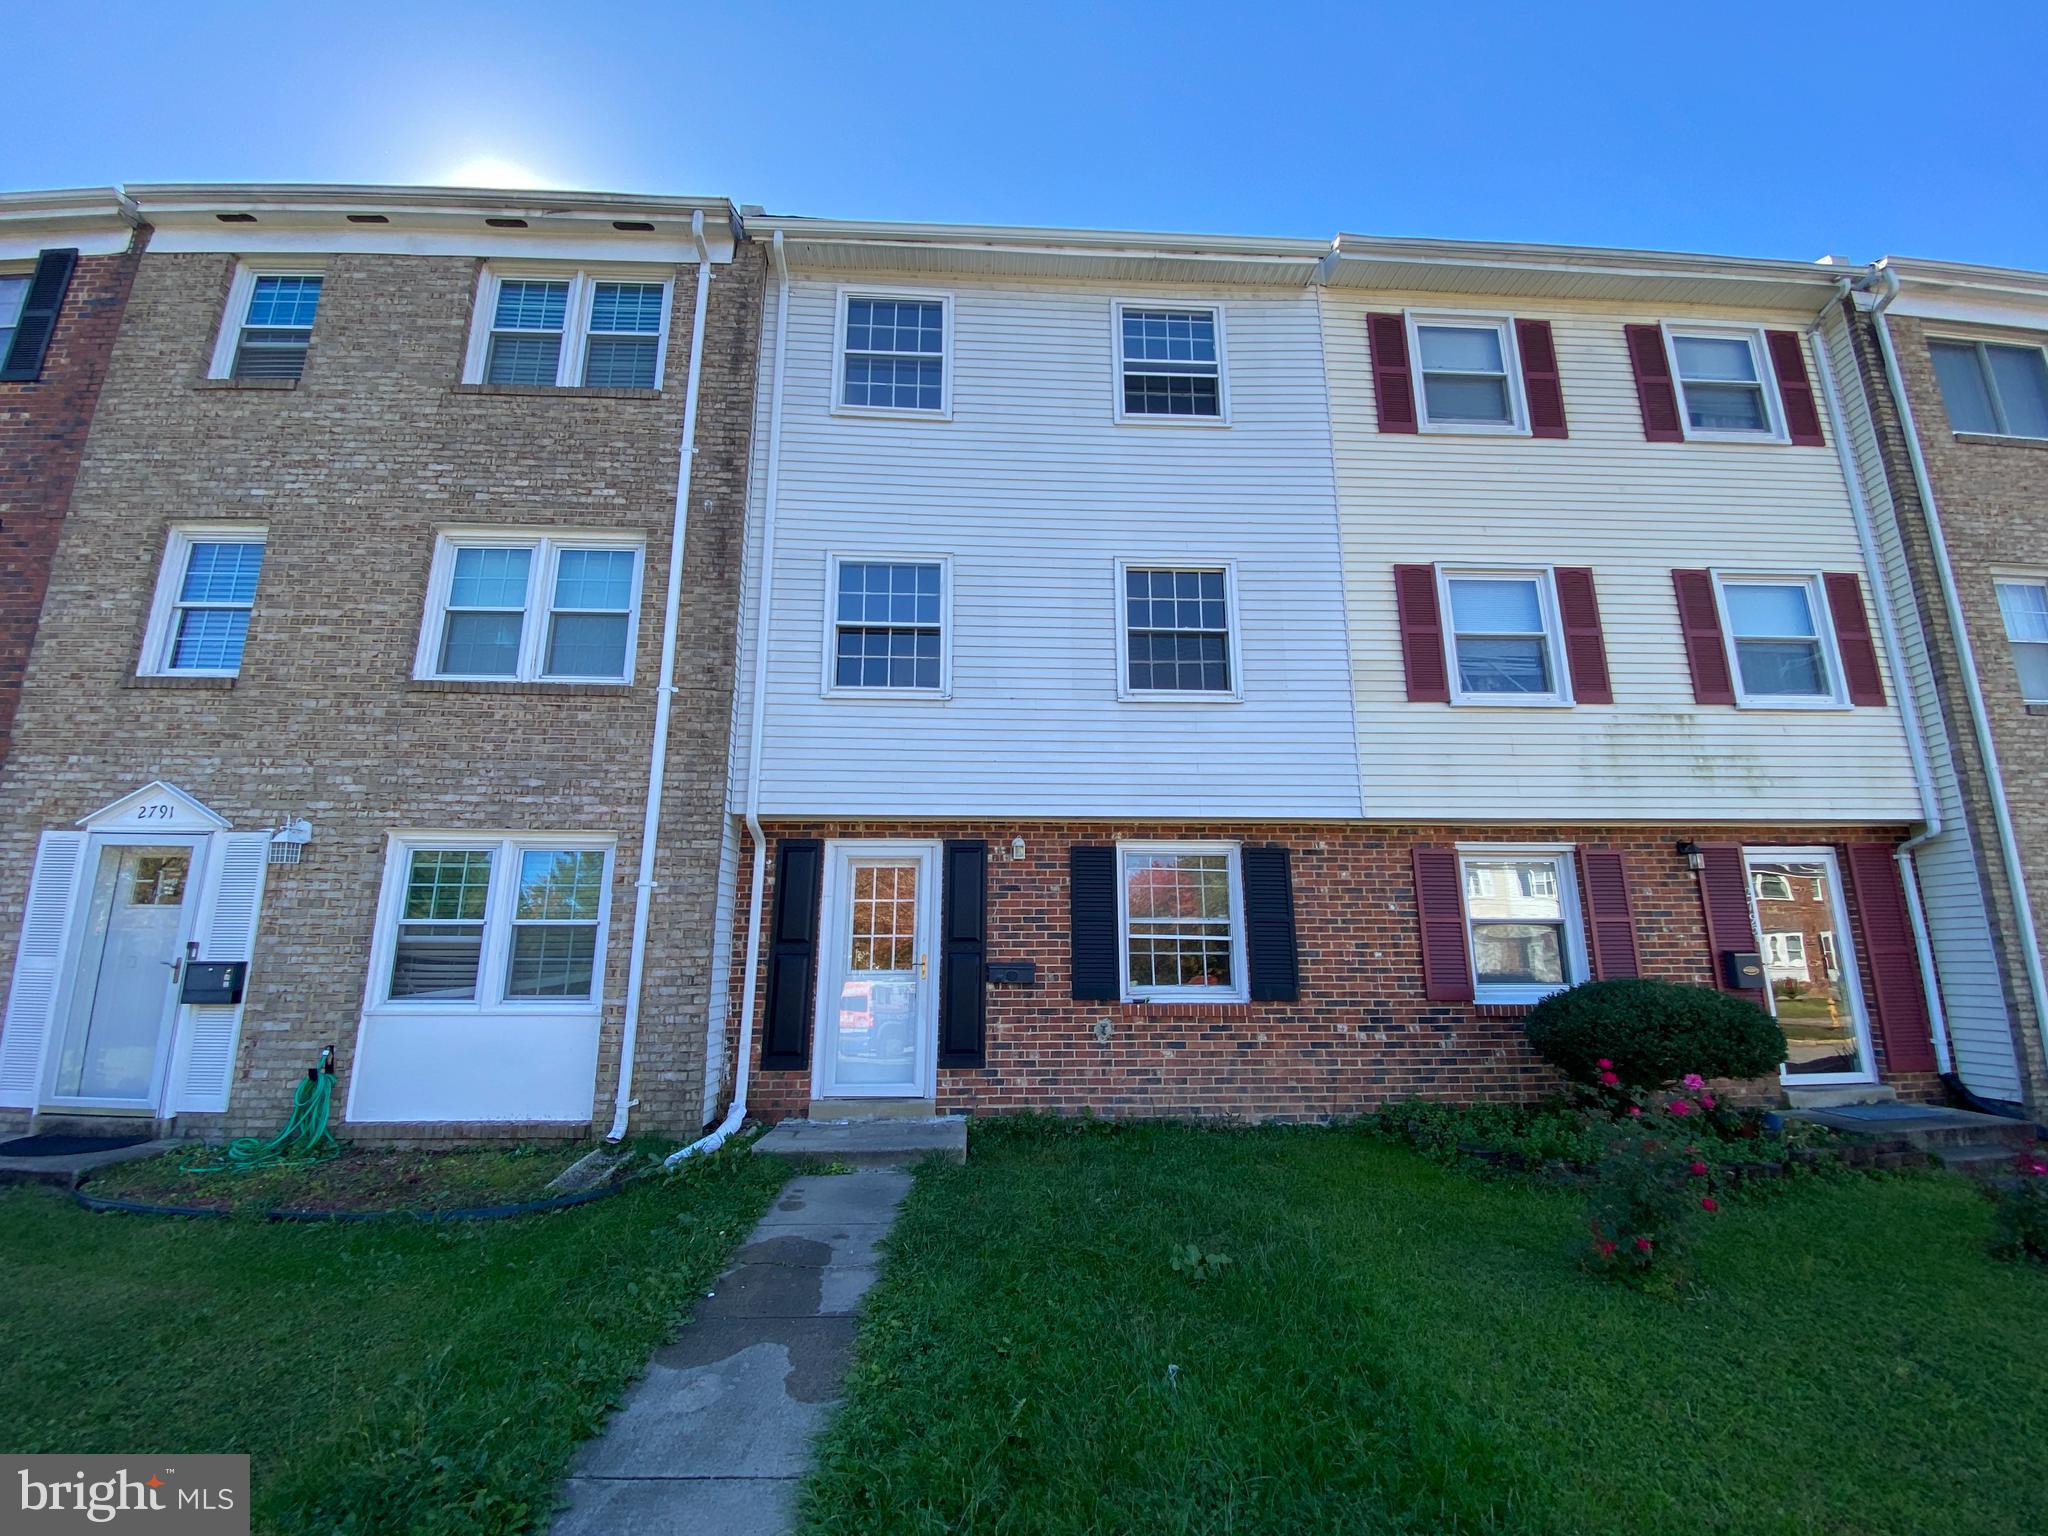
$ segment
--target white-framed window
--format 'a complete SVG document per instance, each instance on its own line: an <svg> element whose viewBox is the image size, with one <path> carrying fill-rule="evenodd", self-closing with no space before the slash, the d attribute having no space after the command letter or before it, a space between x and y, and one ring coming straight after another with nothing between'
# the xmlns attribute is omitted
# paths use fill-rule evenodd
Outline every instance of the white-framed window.
<svg viewBox="0 0 2048 1536"><path fill-rule="evenodd" d="M1813 575L1754 575L1714 571L1714 578L1739 706L1779 708L1846 708L1841 686L1842 669L1835 651L1831 618L1821 581Z"/></svg>
<svg viewBox="0 0 2048 1536"><path fill-rule="evenodd" d="M208 377L247 380L296 380L302 375L324 285L324 275L319 269L266 267L243 262L235 270Z"/></svg>
<svg viewBox="0 0 2048 1536"><path fill-rule="evenodd" d="M1790 901L1793 897L1788 877L1782 873L1769 871L1754 871L1753 876L1756 897L1760 900L1779 901Z"/></svg>
<svg viewBox="0 0 2048 1536"><path fill-rule="evenodd" d="M1572 702L1553 575L1548 568L1494 569L1438 567L1439 594L1453 704L1566 706Z"/></svg>
<svg viewBox="0 0 2048 1536"><path fill-rule="evenodd" d="M1475 999L1482 1003L1527 1004L1588 978L1590 972L1571 853L1567 848L1464 847L1458 850Z"/></svg>
<svg viewBox="0 0 2048 1536"><path fill-rule="evenodd" d="M1803 933L1796 931L1765 932L1767 963L1776 966L1804 968L1806 960L1805 940Z"/></svg>
<svg viewBox="0 0 2048 1536"><path fill-rule="evenodd" d="M27 272L20 273L0 272L0 362L4 362L11 345L25 301L32 274Z"/></svg>
<svg viewBox="0 0 2048 1536"><path fill-rule="evenodd" d="M192 524L170 528L144 640L138 675L235 677L239 672L265 554L266 530L237 524Z"/></svg>
<svg viewBox="0 0 2048 1536"><path fill-rule="evenodd" d="M672 288L670 277L647 269L563 269L490 266L481 274L464 375L467 384L660 389L664 371Z"/></svg>
<svg viewBox="0 0 2048 1536"><path fill-rule="evenodd" d="M516 530L450 530L437 538L414 676L425 679L626 683L632 681L644 548L637 535L561 532L542 535Z"/></svg>
<svg viewBox="0 0 2048 1536"><path fill-rule="evenodd" d="M1999 579L1995 585L2001 612L2023 699L2029 704L2048 704L2048 578L2018 579Z"/></svg>
<svg viewBox="0 0 2048 1536"><path fill-rule="evenodd" d="M1242 699L1235 569L1230 563L1198 564L1120 560L1116 567L1119 602L1119 696L1127 701L1228 702Z"/></svg>
<svg viewBox="0 0 2048 1536"><path fill-rule="evenodd" d="M1115 375L1115 420L1126 422L1223 425L1229 421L1229 405L1224 315L1221 306L1118 299L1113 304Z"/></svg>
<svg viewBox="0 0 2048 1536"><path fill-rule="evenodd" d="M1510 317L1411 312L1406 315L1413 366L1418 380L1417 402L1420 430L1432 432L1521 433L1528 431L1518 352Z"/></svg>
<svg viewBox="0 0 2048 1536"><path fill-rule="evenodd" d="M372 961L370 1005L422 1012L513 1010L595 1012L601 1005L613 842L610 837L541 834L519 835L422 832L394 836L390 846Z"/></svg>
<svg viewBox="0 0 2048 1536"><path fill-rule="evenodd" d="M952 295L936 291L841 288L838 295L832 410L838 413L940 418L951 415Z"/></svg>
<svg viewBox="0 0 2048 1536"><path fill-rule="evenodd" d="M1118 899L1123 995L1130 1000L1231 1002L1248 997L1238 845L1219 842L1133 842L1118 844Z"/></svg>
<svg viewBox="0 0 2048 1536"><path fill-rule="evenodd" d="M1952 431L2048 439L2048 353L2040 346L1942 338L1928 342L1935 372Z"/></svg>
<svg viewBox="0 0 2048 1536"><path fill-rule="evenodd" d="M1779 442L1787 440L1764 334L1759 328L1666 326L1664 330L1687 439Z"/></svg>
<svg viewBox="0 0 2048 1536"><path fill-rule="evenodd" d="M943 697L950 693L951 561L945 557L862 553L833 554L827 561L828 603L824 692L872 696Z"/></svg>

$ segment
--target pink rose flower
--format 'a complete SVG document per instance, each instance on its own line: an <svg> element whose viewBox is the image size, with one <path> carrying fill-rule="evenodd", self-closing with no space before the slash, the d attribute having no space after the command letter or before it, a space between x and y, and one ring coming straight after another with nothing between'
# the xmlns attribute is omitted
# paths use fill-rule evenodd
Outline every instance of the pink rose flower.
<svg viewBox="0 0 2048 1536"><path fill-rule="evenodd" d="M1606 1086L1615 1086L1619 1084L1620 1080L1617 1074L1610 1070L1600 1072L1599 1081Z"/></svg>
<svg viewBox="0 0 2048 1536"><path fill-rule="evenodd" d="M1704 1161L1694 1160L1689 1167L1690 1173L1696 1176L1703 1176L1708 1172L1708 1168Z"/></svg>
<svg viewBox="0 0 2048 1536"><path fill-rule="evenodd" d="M1628 1109L1628 1115L1632 1118L1640 1118L1642 1114L1642 1110L1640 1106L1634 1105L1630 1105Z"/></svg>
<svg viewBox="0 0 2048 1536"><path fill-rule="evenodd" d="M1704 1088L1704 1080L1698 1073L1687 1073L1682 1080L1683 1087L1696 1092Z"/></svg>
<svg viewBox="0 0 2048 1536"><path fill-rule="evenodd" d="M1708 1110L1712 1110L1715 1106L1716 1101L1713 1095L1704 1093L1700 1095L1700 1102L1703 1107Z"/></svg>
<svg viewBox="0 0 2048 1536"><path fill-rule="evenodd" d="M1603 1239L1595 1244L1596 1250L1602 1258L1607 1258L1612 1256L1616 1250L1617 1245L1614 1241Z"/></svg>
<svg viewBox="0 0 2048 1536"><path fill-rule="evenodd" d="M1638 1250L1647 1252L1653 1248L1653 1242L1649 1237L1639 1236L1635 1240L1635 1245Z"/></svg>
<svg viewBox="0 0 2048 1536"><path fill-rule="evenodd" d="M1713 1212L1718 1210L1718 1202L1711 1196L1702 1197L1700 1204L1702 1209L1709 1212Z"/></svg>
<svg viewBox="0 0 2048 1536"><path fill-rule="evenodd" d="M1601 1069L1610 1069L1613 1065L1611 1060L1607 1058L1601 1058L1596 1062L1596 1066Z"/></svg>
<svg viewBox="0 0 2048 1536"><path fill-rule="evenodd" d="M1692 1113L1694 1109L1693 1105L1688 1099L1680 1098L1672 1101L1668 1106L1669 1112L1676 1116L1683 1117Z"/></svg>

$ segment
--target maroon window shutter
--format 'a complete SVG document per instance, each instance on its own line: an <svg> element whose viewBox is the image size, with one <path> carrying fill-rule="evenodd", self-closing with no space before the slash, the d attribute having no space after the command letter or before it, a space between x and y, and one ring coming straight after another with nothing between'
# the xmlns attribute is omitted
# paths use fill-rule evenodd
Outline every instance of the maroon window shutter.
<svg viewBox="0 0 2048 1536"><path fill-rule="evenodd" d="M1854 843L1847 848L1847 859L1864 942L1864 959L1870 973L1887 1070L1892 1073L1936 1071L1927 1005L1905 904L1904 890L1891 845Z"/></svg>
<svg viewBox="0 0 2048 1536"><path fill-rule="evenodd" d="M1720 956L1728 952L1750 952L1758 949L1748 896L1748 873L1739 845L1700 845L1704 864L1698 876L1715 987L1748 995L1750 990L1730 987Z"/></svg>
<svg viewBox="0 0 2048 1536"><path fill-rule="evenodd" d="M1803 446L1822 446L1824 441L1815 394L1809 377L1804 349L1798 333L1790 331L1771 331L1766 333L1767 344L1785 414L1790 443Z"/></svg>
<svg viewBox="0 0 2048 1536"><path fill-rule="evenodd" d="M1627 325L1624 330L1642 416L1646 440L1678 442L1684 439L1676 382L1673 377L1662 331L1658 325Z"/></svg>
<svg viewBox="0 0 2048 1536"><path fill-rule="evenodd" d="M1697 704L1734 704L1736 697L1710 571L1681 569L1672 572L1680 621Z"/></svg>
<svg viewBox="0 0 2048 1536"><path fill-rule="evenodd" d="M1624 857L1618 850L1592 848L1580 850L1579 859L1594 973L1599 979L1634 978L1641 975L1634 932Z"/></svg>
<svg viewBox="0 0 2048 1536"><path fill-rule="evenodd" d="M1432 565L1396 565L1394 575L1407 697L1411 702L1448 702L1450 697L1435 570Z"/></svg>
<svg viewBox="0 0 2048 1536"><path fill-rule="evenodd" d="M1397 313L1371 313L1367 318L1373 382L1377 407L1378 430L1383 433L1416 433L1417 427L1413 377L1409 359L1404 316Z"/></svg>
<svg viewBox="0 0 2048 1536"><path fill-rule="evenodd" d="M1532 436L1539 438L1566 439L1568 432L1561 382L1550 323L1542 320L1518 319L1514 322Z"/></svg>
<svg viewBox="0 0 2048 1536"><path fill-rule="evenodd" d="M1412 850L1426 997L1432 1001L1471 1001L1474 997L1457 854L1453 849L1419 846Z"/></svg>
<svg viewBox="0 0 2048 1536"><path fill-rule="evenodd" d="M1826 573L1823 579L1851 704L1858 707L1881 707L1887 702L1870 622L1859 577L1854 573Z"/></svg>
<svg viewBox="0 0 2048 1536"><path fill-rule="evenodd" d="M1565 650L1575 702L1583 704L1612 704L1613 696L1592 569L1559 567L1554 572Z"/></svg>

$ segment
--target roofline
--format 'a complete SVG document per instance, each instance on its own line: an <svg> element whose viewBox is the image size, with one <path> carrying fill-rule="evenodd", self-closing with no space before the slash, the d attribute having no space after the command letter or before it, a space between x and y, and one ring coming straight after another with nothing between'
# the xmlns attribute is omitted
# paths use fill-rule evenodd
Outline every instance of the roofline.
<svg viewBox="0 0 2048 1536"><path fill-rule="evenodd" d="M1905 285L1962 290L2048 304L2048 272L1952 262L1934 259L1886 256L1876 263L1873 270L1889 270Z"/></svg>
<svg viewBox="0 0 2048 1536"><path fill-rule="evenodd" d="M1330 242L1294 238L1050 227L859 221L748 213L748 228L759 236L783 233L787 239L875 245L983 247L1068 251L1091 254L1127 253L1224 256L1314 263L1329 253Z"/></svg>
<svg viewBox="0 0 2048 1536"><path fill-rule="evenodd" d="M532 214L613 216L623 212L685 218L698 211L731 218L736 207L727 197L613 193L542 189L504 189L400 185L292 183L129 183L124 192L143 213L233 211L253 208L294 209L309 212L378 210L464 212L515 210Z"/></svg>
<svg viewBox="0 0 2048 1536"><path fill-rule="evenodd" d="M73 221L102 216L132 226L141 221L135 205L118 187L97 187L0 193L0 221L23 223Z"/></svg>
<svg viewBox="0 0 2048 1536"><path fill-rule="evenodd" d="M1809 284L1820 290L1865 269L1836 263L1602 247L1448 240L1339 234L1332 249L1336 260L1381 260L1463 267L1480 267L1548 272L1577 271L1620 277L1702 276Z"/></svg>

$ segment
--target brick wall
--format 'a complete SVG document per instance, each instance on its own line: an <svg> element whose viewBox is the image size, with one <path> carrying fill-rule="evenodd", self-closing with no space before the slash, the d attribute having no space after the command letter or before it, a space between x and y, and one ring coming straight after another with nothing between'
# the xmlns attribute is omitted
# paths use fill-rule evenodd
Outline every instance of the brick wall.
<svg viewBox="0 0 2048 1536"><path fill-rule="evenodd" d="M1416 845L1569 843L1620 849L1627 862L1640 963L1648 976L1706 985L1712 965L1696 883L1674 848L1680 838L1801 846L1899 840L1904 829L1885 827L1502 827L996 822L929 824L831 822L770 824L770 848L781 837L985 838L988 842L988 959L1036 961L1036 987L989 987L986 1067L938 1071L941 1111L1040 1110L1126 1116L1188 1115L1307 1119L1353 1114L1408 1095L1458 1101L1534 1099L1557 1089L1558 1080L1527 1048L1517 1012L1427 1001L1422 986L1411 854ZM1222 838L1291 849L1301 981L1299 1002L1183 1006L1075 1002L1069 998L1068 849L1138 838ZM751 1114L767 1122L808 1112L809 1071L759 1071L759 1042L766 987L765 967L757 1001ZM1936 1097L1936 1079L1885 1075L1907 1097ZM745 902L736 915L734 995L744 974ZM1022 863L1000 857L1015 836L1027 844ZM1846 891L1859 956L1863 947L1852 894ZM763 913L773 913L773 857ZM1109 1021L1108 1043L1095 1039L1100 1020ZM1861 968L1876 1035L1867 964Z"/></svg>
<svg viewBox="0 0 2048 1536"><path fill-rule="evenodd" d="M0 760L10 751L21 690L49 580L50 567L127 296L148 233L144 230L121 255L81 256L76 265L36 383L0 382Z"/></svg>
<svg viewBox="0 0 2048 1536"><path fill-rule="evenodd" d="M599 391L488 392L458 385L478 275L475 259L369 255L331 257L311 354L296 387L252 389L203 380L234 264L226 255L155 254L142 258L50 577L48 615L23 691L16 752L0 779L0 964L11 964L34 839L157 777L177 784L241 827L304 815L315 830L303 864L269 872L228 1115L187 1118L184 1127L242 1133L279 1122L301 1071L332 1041L346 1094L388 831L400 827L616 834L596 1119L606 1123L614 1090L694 297L695 267L676 268L666 381L658 396ZM759 247L742 244L733 265L713 269L666 790L635 1085L638 1126L692 1132L699 1126L714 876L723 811L744 484L763 275ZM420 683L410 678L436 530L453 523L635 530L647 539L634 683L627 689ZM241 675L231 682L135 679L139 639L171 522L244 520L268 527L268 547Z"/></svg>
<svg viewBox="0 0 2048 1536"><path fill-rule="evenodd" d="M2048 712L2021 699L1995 590L1995 570L2048 571L2048 443L1958 435L1951 432L1927 345L1928 322L1894 313L1888 320L1942 522L2021 851L2037 933L2048 923ZM1978 856L1979 877L1988 894L2009 1015L2014 1022L2028 1101L2038 1114L2048 1099L2048 1063L2023 964L2015 904L2001 856L1984 759L1978 748L1961 674L1960 653L1942 598L1928 527L1871 321L1860 316L1854 328L1859 368L1885 446L1887 475L1914 580L1919 618L1929 642L1941 707ZM2013 331L2009 339L2038 346L2039 333ZM1996 339L1998 333L1973 325L1967 332Z"/></svg>

